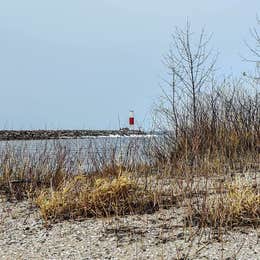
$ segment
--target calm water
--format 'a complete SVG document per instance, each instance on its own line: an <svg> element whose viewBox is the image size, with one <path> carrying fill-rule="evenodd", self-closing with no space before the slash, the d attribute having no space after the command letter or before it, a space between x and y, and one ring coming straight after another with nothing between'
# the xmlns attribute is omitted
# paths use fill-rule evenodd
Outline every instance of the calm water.
<svg viewBox="0 0 260 260"><path fill-rule="evenodd" d="M43 140L9 141L4 141L0 142L0 159L1 161L11 155L16 160L23 162L26 160L36 164L47 159L50 164L54 164L61 160L66 161L66 164L75 166L80 164L84 170L91 170L101 164L105 164L115 160L119 163L129 164L144 162L149 162L149 156L146 155L156 137L151 135L147 136L124 136L88 137L76 139Z"/></svg>

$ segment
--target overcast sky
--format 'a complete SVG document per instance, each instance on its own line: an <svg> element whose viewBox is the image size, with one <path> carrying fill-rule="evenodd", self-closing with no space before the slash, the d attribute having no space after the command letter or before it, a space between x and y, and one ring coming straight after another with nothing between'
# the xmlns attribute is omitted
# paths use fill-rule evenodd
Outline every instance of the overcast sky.
<svg viewBox="0 0 260 260"><path fill-rule="evenodd" d="M115 0L46 0L42 1L28 0L0 0L0 88L1 92L0 111L0 128L23 129L52 128L93 128L97 129L118 128L120 119L121 127L127 126L128 110L134 110L139 125L150 127L150 110L161 93L159 85L166 71L162 63L162 56L168 51L174 26L185 26L187 18L191 21L193 33L199 33L204 26L208 32L213 34L211 46L220 52L218 66L220 74L239 74L250 69L250 65L242 61L241 56L248 53L243 41L250 38L249 28L256 25L256 15L260 13L260 0L220 0L216 1L204 0L161 0L133 0L129 1Z"/></svg>

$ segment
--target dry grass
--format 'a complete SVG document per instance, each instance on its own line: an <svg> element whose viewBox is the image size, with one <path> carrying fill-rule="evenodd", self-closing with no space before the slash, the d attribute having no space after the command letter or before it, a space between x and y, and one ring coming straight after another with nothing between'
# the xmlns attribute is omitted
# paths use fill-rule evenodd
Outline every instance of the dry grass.
<svg viewBox="0 0 260 260"><path fill-rule="evenodd" d="M251 169L256 177L259 172L259 155L254 152L241 155L232 160L221 154L198 155L192 162L188 152L186 158L181 157L174 162L169 159L158 164L158 159L154 165L144 163L132 165L118 163L115 155L104 163L95 158L98 168L92 172L87 173L83 171L79 163L78 155L74 155L72 164L71 156L59 148L55 151L55 155L51 160L48 152L26 160L20 160L7 150L1 166L0 190L3 196L12 199L22 199L31 198L38 206L42 216L45 220L72 219L91 217L108 217L114 215L139 214L150 212L163 208L168 208L187 205L188 200L189 210L183 218L189 220L193 224L216 227L221 226L231 226L249 224L259 225L259 189L256 183L253 189L253 173L247 187L243 186L243 182L229 187L223 185L236 176Z"/></svg>
<svg viewBox="0 0 260 260"><path fill-rule="evenodd" d="M49 151L47 147L33 154L29 153L22 149L6 147L0 150L0 194L10 199L18 199L32 198L39 207L44 220L52 220L68 218L105 217L113 215L138 214L149 212L162 208L178 206L189 206L187 214L183 219L188 219L189 223L204 226L218 227L250 224L259 225L259 182L254 182L254 176L259 175L260 169L260 153L259 94L246 94L234 89L231 94L226 94L219 91L201 95L195 123L189 110L179 110L177 117L174 121L171 115L167 114L172 131L168 131L162 136L152 139L141 145L143 149L140 154L140 144L131 143L127 146L121 145L121 141L111 148L110 143L104 143L102 148L99 144L90 143L86 149L87 153L82 156L80 149L73 153L68 148L57 145ZM233 178L250 171L250 183L235 184ZM232 183L228 187L223 184Z"/></svg>
<svg viewBox="0 0 260 260"><path fill-rule="evenodd" d="M50 189L42 191L36 199L36 204L39 206L42 217L46 220L50 219L54 219L94 217L107 217L113 215L122 215L134 213L138 213L153 212L156 208L156 204L152 193L145 191L132 180L129 175L124 173L123 175L113 178L96 178L94 180L82 175L73 177L73 178L62 185L54 192Z"/></svg>
<svg viewBox="0 0 260 260"><path fill-rule="evenodd" d="M102 145L94 140L89 140L78 147L74 148L74 144L72 141L71 148L68 144L64 144L58 140L54 142L50 141L42 142L35 148L33 143L32 147L26 143L20 142L13 144L6 142L1 143L0 156L0 198L1 195L9 200L21 200L35 197L34 192L47 188L57 189L64 181L69 180L75 175L84 174L94 175L99 177L116 176L124 172L137 167L131 163L133 153L137 156L139 155L135 140L131 141L127 144L121 144L118 140L114 142L107 140L107 142L102 141Z"/></svg>
<svg viewBox="0 0 260 260"><path fill-rule="evenodd" d="M235 226L245 226L243 225L258 226L260 223L260 196L259 189L256 184L254 186L236 182L224 185L224 189L218 194L214 194L206 197L202 200L200 202L191 204L187 218L188 222L202 227L209 226L215 228L222 227L231 228Z"/></svg>

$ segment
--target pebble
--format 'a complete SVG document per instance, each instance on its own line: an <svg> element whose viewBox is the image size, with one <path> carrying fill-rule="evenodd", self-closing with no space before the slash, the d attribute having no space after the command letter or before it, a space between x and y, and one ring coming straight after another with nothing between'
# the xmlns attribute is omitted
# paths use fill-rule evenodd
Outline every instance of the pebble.
<svg viewBox="0 0 260 260"><path fill-rule="evenodd" d="M222 252L222 244L214 239L208 244L206 234L205 238L195 237L193 242L188 241L187 233L183 228L179 227L182 222L182 214L181 209L171 210L161 210L153 214L138 216L130 216L118 218L102 219L90 219L78 222L66 221L54 224L46 228L38 213L37 209L32 209L27 201L14 204L0 202L0 259L172 259L176 258L177 252L184 255L189 252L188 259L232 259L240 247L243 245L235 259L259 259L260 246L258 237L260 229L244 228L239 231L229 232L225 237L224 249ZM17 217L15 219L4 209L10 208ZM200 247L204 247L198 252L197 252ZM23 223L26 217L26 224Z"/></svg>

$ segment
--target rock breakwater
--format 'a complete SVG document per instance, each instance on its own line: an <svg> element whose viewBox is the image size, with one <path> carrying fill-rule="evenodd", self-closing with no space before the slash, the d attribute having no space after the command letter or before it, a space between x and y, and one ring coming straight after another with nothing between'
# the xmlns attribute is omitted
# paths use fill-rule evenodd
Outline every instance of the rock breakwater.
<svg viewBox="0 0 260 260"><path fill-rule="evenodd" d="M122 136L139 135L143 135L146 133L145 132L138 130L120 129L122 130L0 130L0 140L32 140L55 139L76 138L80 138L88 136L94 136L92 137L103 136L118 135Z"/></svg>

